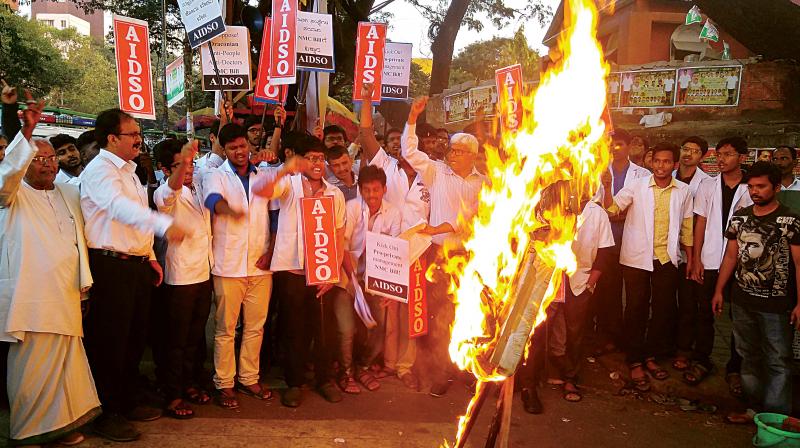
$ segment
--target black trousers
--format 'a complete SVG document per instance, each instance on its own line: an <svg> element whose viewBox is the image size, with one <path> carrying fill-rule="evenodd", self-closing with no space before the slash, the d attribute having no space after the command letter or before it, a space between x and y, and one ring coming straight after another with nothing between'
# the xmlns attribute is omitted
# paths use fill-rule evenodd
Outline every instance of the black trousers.
<svg viewBox="0 0 800 448"><path fill-rule="evenodd" d="M124 413L136 407L137 390L131 386L138 383L138 369L146 344L152 284L156 276L149 263L118 259L90 252L90 267L95 280L90 295L90 308L85 320L85 347L101 403L107 412Z"/></svg>
<svg viewBox="0 0 800 448"><path fill-rule="evenodd" d="M519 386L525 389L536 389L542 378L545 373L547 353L548 353L547 335L548 331L548 321L546 320L535 329L528 355L523 364L519 366L516 376Z"/></svg>
<svg viewBox="0 0 800 448"><path fill-rule="evenodd" d="M332 364L337 357L338 337L334 311L330 292L320 298L316 298L317 286L307 286L305 276L286 272L276 272L273 277L275 288L279 292L280 310L278 317L285 347L285 355L284 370L286 381L289 387L301 387L305 382L306 363L310 362L314 364L315 379L318 386L330 381L333 377Z"/></svg>
<svg viewBox="0 0 800 448"><path fill-rule="evenodd" d="M654 259L652 272L625 266L623 270L626 290L626 305L624 315L625 336L627 343L627 360L629 364L642 362L649 357L667 356L674 351L674 332L677 309L676 293L678 276L678 268L670 262L663 264Z"/></svg>
<svg viewBox="0 0 800 448"><path fill-rule="evenodd" d="M164 380L165 392L169 400L179 399L188 387L197 385L201 382L202 364L198 362L204 348L205 327L210 311L212 286L211 279L201 283L185 285L164 285L163 303L159 305L165 317L166 325L163 329L166 358L166 365L164 371Z"/></svg>
<svg viewBox="0 0 800 448"><path fill-rule="evenodd" d="M710 358L714 342L714 317L711 303L718 275L717 271L705 270L703 285L685 278L686 264L680 264L679 269L678 308L678 320L677 347L680 353L690 359L710 368L711 364Z"/></svg>
<svg viewBox="0 0 800 448"><path fill-rule="evenodd" d="M444 261L444 252L440 245L431 245L426 255L430 263L436 263L431 280L427 285L428 315L428 334L417 339L418 347L418 352L415 364L420 374L425 376L435 386L443 383L456 376L458 369L449 356L450 328L455 318L455 306L449 293L450 277L440 266Z"/></svg>
<svg viewBox="0 0 800 448"><path fill-rule="evenodd" d="M583 357L583 345L585 330L588 324L588 320L590 307L594 298L592 294L587 290L576 296L572 292L567 278L566 291L566 297L564 305L566 332L566 353L562 370L565 379L575 381L579 373L581 364Z"/></svg>
<svg viewBox="0 0 800 448"><path fill-rule="evenodd" d="M623 267L619 263L619 250L616 246L609 254L607 266L603 266L603 273L598 282L595 295L595 301L592 307L597 319L597 330L599 342L601 346L611 343L618 347L624 347L623 316Z"/></svg>

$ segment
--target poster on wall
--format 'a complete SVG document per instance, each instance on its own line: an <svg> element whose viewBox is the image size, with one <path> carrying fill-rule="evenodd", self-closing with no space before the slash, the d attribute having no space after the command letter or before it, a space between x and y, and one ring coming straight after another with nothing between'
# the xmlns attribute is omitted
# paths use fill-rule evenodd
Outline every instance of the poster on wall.
<svg viewBox="0 0 800 448"><path fill-rule="evenodd" d="M618 108L644 108L673 107L675 103L675 69L662 70L631 71L618 73L620 81L620 91ZM609 84L609 91L613 87Z"/></svg>
<svg viewBox="0 0 800 448"><path fill-rule="evenodd" d="M454 123L467 120L469 119L469 92L462 92L447 96L443 99L445 114L445 124Z"/></svg>
<svg viewBox="0 0 800 448"><path fill-rule="evenodd" d="M495 105L497 101L497 93L496 86L484 86L470 89L469 91L470 116L472 117L477 109L482 107L485 117L492 117L495 113Z"/></svg>
<svg viewBox="0 0 800 448"><path fill-rule="evenodd" d="M619 108L620 97L621 81L620 73L610 73L607 79L607 104L609 108Z"/></svg>
<svg viewBox="0 0 800 448"><path fill-rule="evenodd" d="M677 94L676 105L681 106L737 106L739 101L742 72L742 65L734 66L702 67L685 67L677 70Z"/></svg>

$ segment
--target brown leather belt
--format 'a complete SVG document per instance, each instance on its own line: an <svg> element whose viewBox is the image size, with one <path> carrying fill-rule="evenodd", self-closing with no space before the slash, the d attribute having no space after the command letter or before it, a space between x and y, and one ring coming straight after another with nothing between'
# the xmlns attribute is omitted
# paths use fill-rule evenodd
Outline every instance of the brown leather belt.
<svg viewBox="0 0 800 448"><path fill-rule="evenodd" d="M90 249L89 251L92 253L122 260L144 263L149 261L149 256L141 256L131 255L123 253L105 249Z"/></svg>

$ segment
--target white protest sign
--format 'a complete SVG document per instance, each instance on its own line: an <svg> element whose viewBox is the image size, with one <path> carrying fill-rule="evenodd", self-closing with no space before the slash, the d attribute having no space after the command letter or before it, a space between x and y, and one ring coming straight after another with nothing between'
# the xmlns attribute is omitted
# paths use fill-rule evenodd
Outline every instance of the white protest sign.
<svg viewBox="0 0 800 448"><path fill-rule="evenodd" d="M409 87L412 57L412 44L408 43L386 42L384 53L384 60L383 77L381 93L382 99L389 100L406 100L409 96Z"/></svg>
<svg viewBox="0 0 800 448"><path fill-rule="evenodd" d="M195 48L211 40L215 37L225 32L226 28L224 21L220 4L218 0L178 0L179 7L182 21L186 30L190 46Z"/></svg>
<svg viewBox="0 0 800 448"><path fill-rule="evenodd" d="M309 12L297 11L297 69L335 73L332 18L331 14L321 14Z"/></svg>
<svg viewBox="0 0 800 448"><path fill-rule="evenodd" d="M180 57L166 67L166 87L167 107L171 107L179 101L184 98L185 92L185 70L183 57Z"/></svg>
<svg viewBox="0 0 800 448"><path fill-rule="evenodd" d="M234 91L251 91L251 77L249 35L247 27L229 26L225 32L211 41L219 73L219 77L215 72L213 64L210 56L208 44L201 46L202 85L204 91L215 91L219 90Z"/></svg>
<svg viewBox="0 0 800 448"><path fill-rule="evenodd" d="M407 303L408 297L409 271L410 267L409 256L409 242L403 239L367 231L366 239L366 261L365 284L367 292L402 302Z"/></svg>

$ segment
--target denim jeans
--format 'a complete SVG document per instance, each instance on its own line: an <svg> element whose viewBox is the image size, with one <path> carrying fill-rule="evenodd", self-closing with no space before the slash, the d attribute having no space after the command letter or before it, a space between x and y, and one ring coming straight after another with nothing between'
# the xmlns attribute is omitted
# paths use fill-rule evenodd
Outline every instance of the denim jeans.
<svg viewBox="0 0 800 448"><path fill-rule="evenodd" d="M774 412L788 415L792 409L792 393L791 370L792 354L791 350L792 336L788 313L771 313L752 311L733 302L732 306L733 320L733 332L736 339L736 349L742 357L741 373L743 390L751 405L759 411Z"/></svg>

